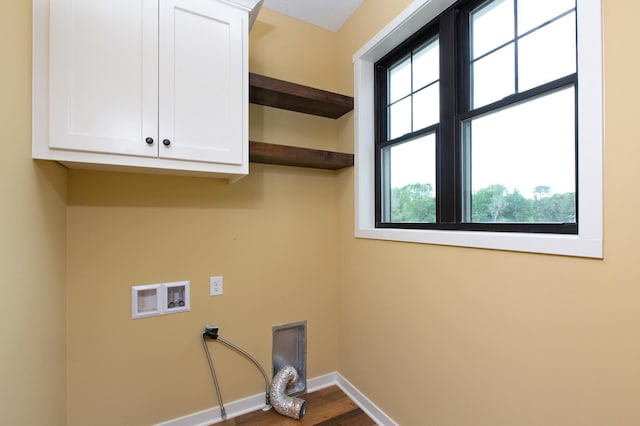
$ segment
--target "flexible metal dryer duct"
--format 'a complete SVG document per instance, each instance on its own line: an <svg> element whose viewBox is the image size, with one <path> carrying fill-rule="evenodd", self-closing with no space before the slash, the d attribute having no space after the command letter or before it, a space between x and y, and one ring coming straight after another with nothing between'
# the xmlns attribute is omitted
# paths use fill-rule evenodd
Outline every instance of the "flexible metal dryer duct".
<svg viewBox="0 0 640 426"><path fill-rule="evenodd" d="M306 411L306 401L299 398L291 397L286 394L287 387L289 383L294 383L298 378L298 374L295 368L290 365L286 365L274 377L271 385L270 394L270 400L271 404L276 411L281 414L296 419L302 419Z"/></svg>

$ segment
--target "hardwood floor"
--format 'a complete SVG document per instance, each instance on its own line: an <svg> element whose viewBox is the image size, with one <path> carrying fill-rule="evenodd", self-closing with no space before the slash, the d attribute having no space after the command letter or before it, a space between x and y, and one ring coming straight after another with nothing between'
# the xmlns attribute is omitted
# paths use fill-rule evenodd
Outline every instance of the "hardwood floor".
<svg viewBox="0 0 640 426"><path fill-rule="evenodd" d="M273 409L266 412L258 411L247 414L216 424L226 426L251 425L278 426L367 426L375 426L375 422L370 418L335 385L318 391L299 396L307 402L306 414L301 421L280 415Z"/></svg>

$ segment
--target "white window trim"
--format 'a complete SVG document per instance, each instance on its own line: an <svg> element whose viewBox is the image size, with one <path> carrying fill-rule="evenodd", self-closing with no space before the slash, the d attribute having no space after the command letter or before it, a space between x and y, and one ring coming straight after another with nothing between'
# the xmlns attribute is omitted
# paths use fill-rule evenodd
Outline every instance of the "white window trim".
<svg viewBox="0 0 640 426"><path fill-rule="evenodd" d="M362 238L528 252L596 258L603 258L603 78L601 1L577 0L578 62L578 127L579 146L578 159L578 197L579 231L577 235L468 231L392 229L375 227L375 194L374 97L374 63L416 31L436 17L456 0L416 0L375 36L353 56L355 79L355 237Z"/></svg>

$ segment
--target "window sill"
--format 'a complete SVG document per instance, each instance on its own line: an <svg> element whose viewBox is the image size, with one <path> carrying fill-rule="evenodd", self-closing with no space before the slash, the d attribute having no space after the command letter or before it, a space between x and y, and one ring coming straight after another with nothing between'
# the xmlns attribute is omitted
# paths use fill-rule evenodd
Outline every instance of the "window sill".
<svg viewBox="0 0 640 426"><path fill-rule="evenodd" d="M576 235L541 234L455 231L365 228L356 229L355 237L359 238L452 246L548 254L598 258L602 258L602 241L596 238L589 239Z"/></svg>

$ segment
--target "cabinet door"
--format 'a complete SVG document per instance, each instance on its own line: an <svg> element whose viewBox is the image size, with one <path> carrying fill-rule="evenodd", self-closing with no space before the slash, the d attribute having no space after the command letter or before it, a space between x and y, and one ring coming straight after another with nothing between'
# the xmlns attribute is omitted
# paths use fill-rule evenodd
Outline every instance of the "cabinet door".
<svg viewBox="0 0 640 426"><path fill-rule="evenodd" d="M157 92L158 0L57 0L51 2L50 17L50 112L49 147L72 150L157 157ZM153 139L153 145L145 142L148 137Z"/></svg>
<svg viewBox="0 0 640 426"><path fill-rule="evenodd" d="M247 39L242 35L248 33L248 13L220 0L167 0L160 3L160 45L159 90L160 94L159 117L159 139L170 141L169 145L159 144L159 156L167 158L233 164L242 164L247 145L246 105L248 96L246 64L247 60Z"/></svg>

